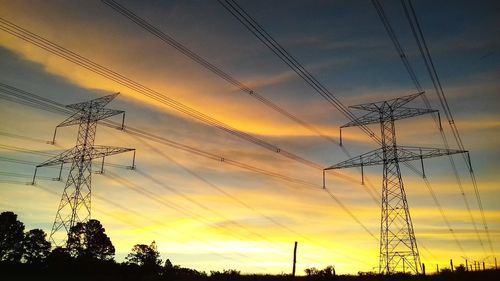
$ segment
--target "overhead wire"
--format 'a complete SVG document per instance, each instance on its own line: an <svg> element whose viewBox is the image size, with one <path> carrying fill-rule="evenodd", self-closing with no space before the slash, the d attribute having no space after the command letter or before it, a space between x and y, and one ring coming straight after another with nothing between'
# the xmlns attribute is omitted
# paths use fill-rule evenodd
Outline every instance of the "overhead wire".
<svg viewBox="0 0 500 281"><path fill-rule="evenodd" d="M166 207L193 218L210 227L217 226L201 216L177 204L163 198L157 194L154 193L145 188L136 185L114 173L107 170L102 174L108 178L120 184L120 185L140 194ZM9 158L0 156L0 161L3 161L27 165L36 165L38 162ZM278 224L284 227L288 230L301 237L312 242L310 239L294 231L266 215L261 213L262 215L271 219ZM5 173L0 171L0 175L27 178L31 178L31 176L29 175L13 173ZM15 149L14 151L23 152L33 154L37 154L37 151L29 150L23 150ZM4 180L0 179L0 182L24 184L31 184L26 182L19 182ZM272 244L273 242L259 234L259 237L263 238L265 242ZM288 256L282 254L278 248L274 248L276 253L283 256ZM53 178L40 176L41 179L56 180ZM156 179L155 183L165 185L157 180ZM321 261L313 259L314 262L321 263ZM351 260L356 258L349 256L350 261ZM245 204L254 210L256 210L247 204ZM168 187L171 192L172 187ZM189 201L193 201L195 199L190 199ZM244 257L249 258L246 254ZM237 199L241 202L244 201ZM237 225L241 225L238 222ZM247 230L249 229L245 228L243 229ZM23 137L18 135L16 136Z"/></svg>
<svg viewBox="0 0 500 281"><path fill-rule="evenodd" d="M35 45L56 55L66 59L96 73L160 102L201 121L267 149L300 163L316 169L322 170L323 166L303 158L262 140L243 132L237 130L200 112L161 94L93 62L50 41L12 23L0 17L0 28L8 33ZM305 183L303 181L295 179L275 173L270 173L262 169L231 161L233 165L237 165L241 167L249 168L257 172L279 177L286 180ZM225 162L230 162L223 158L216 157L223 160ZM348 208L344 205L342 209ZM350 216L354 216L351 212Z"/></svg>
<svg viewBox="0 0 500 281"><path fill-rule="evenodd" d="M125 77L99 65L66 49L24 29L4 19L0 18L0 29L1 29L11 34L65 59L116 82L137 92L145 95L168 106L187 114L192 117L234 135L295 161L316 169L322 170L323 166L303 158L262 140L230 127L224 123L220 122L182 104L162 95L161 94ZM370 192L372 199L376 200Z"/></svg>
<svg viewBox="0 0 500 281"><path fill-rule="evenodd" d="M208 212L237 227L249 234L244 234L238 235L238 233L232 233L233 236L241 240L240 236L248 238L258 237L267 245L268 249L272 249L277 254L288 259L288 254L283 254L280 248L276 248L273 241L259 233L249 228L243 224L233 219L231 219L203 203L180 191L174 187L141 170L134 170L150 181L176 195ZM133 183L114 173L107 172L104 175L109 177L122 185L124 185L133 190L171 209L173 204L176 211L188 215L210 227L217 227L217 225L206 219L201 215L192 212L188 209L181 206L165 198L160 198L159 194L152 192ZM321 263L322 261L312 258L313 262ZM349 255L348 259L357 259L354 257Z"/></svg>
<svg viewBox="0 0 500 281"><path fill-rule="evenodd" d="M317 244L317 241L314 241L308 237L298 232L293 229L260 211L236 196L226 191L221 187L215 184L186 166L182 164L166 154L161 150L151 145L146 141L136 137L133 137L152 150L157 154L178 166L186 172L206 185L220 193L233 201L264 218L279 227L313 244ZM323 247L327 247L325 244L319 244ZM353 257L348 257L351 259Z"/></svg>
<svg viewBox="0 0 500 281"><path fill-rule="evenodd" d="M278 112L318 135L327 140L336 144L339 144L337 140L320 132L318 129L304 121L295 115L287 111L236 79L221 69L186 47L172 37L166 34L134 13L133 12L117 2L112 0L102 0L102 2L134 22L161 40L177 50L192 60L196 62L244 92L255 98L267 106Z"/></svg>
<svg viewBox="0 0 500 281"><path fill-rule="evenodd" d="M321 166L316 165L301 158L298 158L292 154L286 152L279 148L275 146L260 142L259 139L251 138L251 142L257 143L262 146L271 150L275 150L276 152L280 153L286 157L290 158L303 163L312 167L321 168ZM13 31L6 28L2 25L2 29L7 32L24 40L34 44L49 51L50 51L47 47L42 44L34 39L27 36L18 30ZM62 49L58 46L56 51L52 50L53 53L57 55L67 59L81 66L90 70L88 65L80 64L72 58L66 57L61 53ZM210 123L210 119L204 119L202 114L197 119ZM107 73L102 73L100 70L95 72L97 73L111 79ZM186 108L181 107L176 109L182 112L187 113L182 110ZM221 129L221 125L214 123L211 124ZM232 131L233 134L241 136L239 133ZM228 131L228 128L222 128L223 130ZM132 86L128 85L127 87L131 88ZM196 116L196 113L190 112ZM116 79L115 82L120 83ZM6 21L2 19L3 23ZM137 87L135 90L137 91ZM123 83L120 84L124 85ZM9 26L12 27L12 25Z"/></svg>
<svg viewBox="0 0 500 281"><path fill-rule="evenodd" d="M322 186L295 178L287 176L250 165L205 151L169 140L164 137L158 136L151 133L128 126L126 126L123 132L158 143L166 145L210 159L217 161L221 163L228 164L247 170L296 184L315 189L323 189ZM30 103L31 106L45 110L49 110L55 113L69 114L73 113L65 108L60 108L48 100L43 102L41 107L39 107L34 103ZM13 91L21 97L22 96L27 95L36 100L37 95L9 86L11 91L3 91L3 83L0 83L0 94L3 93L9 94ZM118 123L110 121L104 121L100 124L116 129L120 129L122 127ZM356 222L364 229L369 229L360 222L352 212L346 212ZM346 206L338 199L334 201L340 205L343 210L348 210L350 209ZM329 196L333 198L337 197L333 193L329 192ZM370 236L376 238L373 233L369 232ZM349 179L349 178L344 176L344 178ZM15 88L18 91L14 91Z"/></svg>
<svg viewBox="0 0 500 281"><path fill-rule="evenodd" d="M353 122L377 143L381 144L380 138L367 126L363 124L360 124L355 115L334 95L323 85L294 57L284 48L250 15L234 0L218 0L219 3L234 16L241 23L265 45L279 57L284 63L290 67L308 84L318 93L328 101L346 117ZM412 164L405 162L404 165L410 168L419 176L423 177L423 173L416 170ZM427 188L431 188L429 184Z"/></svg>
<svg viewBox="0 0 500 281"><path fill-rule="evenodd" d="M219 3L227 10L255 36L274 53L286 64L290 67L308 84L317 92L333 105L349 119L354 122L356 122L355 116L351 113L349 109L345 106L311 74L287 51L250 15L234 0L218 0ZM380 141L366 125L358 124L360 128L379 144ZM424 180L425 183L439 209L442 209L428 180ZM422 89L415 74L412 70L407 60L404 61L410 71L410 75L416 84L418 89ZM410 170L423 177L423 174L408 163L404 163ZM445 216L444 212L439 212L444 216L442 217L449 227L449 221ZM463 249L457 239L456 241L460 249ZM396 41L397 48L402 46ZM390 27L385 21L383 25ZM334 100L337 102L330 102Z"/></svg>
<svg viewBox="0 0 500 281"><path fill-rule="evenodd" d="M140 188L136 186L134 191L138 192L157 202L160 202L161 204L170 208L173 208L189 216L194 217L199 219L200 216L192 213L192 211L189 215L186 209L178 206L169 205L165 205L165 200L160 200L148 193L148 189ZM32 178L32 175L0 171L0 176L12 177L19 178ZM98 198L98 199L121 209L124 209L124 207L105 198L94 193L93 196ZM118 182L123 186L133 189L130 184L128 184L121 179L116 175L108 178L113 179ZM7 183L16 184L20 184L33 185L33 184L26 182L22 182L14 181L10 180L0 179L0 182ZM254 261L258 261L249 256L242 253L235 253L235 254ZM37 179L48 180L59 180L51 177L42 176L38 176ZM37 162L25 161L12 161L21 164L31 164ZM149 220L164 226L166 222L151 220L153 219L148 218ZM130 209L125 209L130 213L138 214L138 212L133 211L132 213ZM216 252L211 253L224 257L222 255ZM33 153L33 151L26 150L25 153ZM212 249L217 249L217 245L214 244ZM185 233L178 231L177 232L185 236ZM210 223L205 221L205 225L210 225ZM0 161L4 161L3 157L0 157ZM197 235L196 235L197 239L202 237ZM141 215L143 218L148 216ZM17 160L15 159L6 159L9 160ZM211 224L214 227L216 227L216 225ZM59 195L54 192L53 194ZM203 240L197 240L202 242ZM207 244L210 245L210 242ZM35 185L40 186L36 184Z"/></svg>
<svg viewBox="0 0 500 281"><path fill-rule="evenodd" d="M183 45L179 42L139 16L114 0L102 0L102 2L132 21L153 35L177 50L192 60L196 62L247 94L258 100L267 106L295 122L325 139L338 145L347 156L351 157L349 151L336 140L331 137L324 134L310 124L291 113L247 86L205 59ZM367 191L372 198L377 204L381 197L375 191L375 196L369 188ZM366 182L372 189L375 189L367 177Z"/></svg>
<svg viewBox="0 0 500 281"><path fill-rule="evenodd" d="M154 223L158 225L167 227L169 226L164 221L152 218L143 214L142 213L125 206L110 200L107 198L94 193L92 196L105 203L125 212L128 214L132 214L144 220ZM249 260L257 261L246 255L241 253L235 253L230 256L226 254L215 251L218 249L218 245L214 244L213 241L208 240L201 236L193 232L188 233L195 237L199 241L203 241L206 245L210 246L209 253L227 260L235 262L234 261L233 255L238 255L245 258ZM127 225L142 229L145 226L135 223L131 222L123 218L122 216L113 214L112 212L107 212L100 208L93 207L93 209L108 216L121 221ZM60 197L60 194L52 190L37 183L33 186L38 188L57 197ZM173 231L184 237L187 235L186 233L181 231L174 228L169 227L169 231ZM161 232L154 230L148 229L148 232L156 234L161 237L165 237L165 232ZM168 233L170 237L175 238L170 232ZM265 268L260 266L256 267Z"/></svg>
<svg viewBox="0 0 500 281"><path fill-rule="evenodd" d="M97 198L97 199L102 201L117 208L125 211L129 214L133 214L137 216L157 224L167 226L164 221L157 220L145 215L141 214L141 213L126 207L110 200L97 194L93 194L91 195ZM45 191L58 197L61 195L56 192L44 187L37 183L36 184L17 182L11 182L7 181L7 183L16 183L29 185L37 187ZM136 224L131 224L128 220L124 220L121 216L114 215L110 215L110 216L120 220L125 223L134 226L138 228L143 228L143 226ZM159 235L162 237L166 234L162 233L152 230L148 230L148 231ZM230 258L225 257L221 254L216 252L211 252L212 254L220 256L228 259ZM208 242L208 245L210 245L210 241L204 241L207 239L202 239L201 235L196 237L202 241ZM173 230L184 236L187 234L179 231ZM96 209L101 212L105 212L99 208L92 207ZM20 175L26 177L32 177L29 175ZM249 258L249 256L242 255L242 257ZM106 214L111 214L110 212Z"/></svg>
<svg viewBox="0 0 500 281"><path fill-rule="evenodd" d="M303 158L266 141L236 129L201 112L147 87L123 76L83 57L33 33L0 17L0 29L10 34L35 45L60 57L66 59L91 71L137 92L151 99L176 110L202 122L215 127L240 138L297 162L315 169L322 170L322 165Z"/></svg>
<svg viewBox="0 0 500 281"><path fill-rule="evenodd" d="M409 75L418 91L424 91L406 55L404 50L399 41L386 14L382 5L378 0L371 0L383 24L385 29L391 40ZM473 227L479 242L484 252L484 246L478 230L476 221L473 215L460 178L453 156L448 155L452 170L468 213ZM449 144L446 135L438 119L433 113L434 120L439 131L444 145L446 149L449 149ZM442 209L441 204L436 197L434 192L428 183L428 180L424 178L424 180L438 209ZM431 107L430 103L425 95L422 95L424 103L429 110ZM449 225L448 219L442 216L450 231L453 232L452 228ZM466 255L461 244L459 247L464 255ZM419 41L417 42L420 50L422 51L422 47ZM415 27L410 24L413 31ZM460 149L464 150L462 146Z"/></svg>
<svg viewBox="0 0 500 281"><path fill-rule="evenodd" d="M124 130L130 134L134 134L156 142L166 144L173 147L182 149L186 151L218 161L242 168L248 170L281 179L287 181L308 186L311 188L323 188L322 186L318 185L274 172L268 171L267 170L223 157L182 144L169 140L163 137L153 135L153 134L138 129L127 127ZM20 96L27 95L32 98L36 95L21 90L19 91L14 91ZM0 91L8 94L12 92L14 87L10 86L9 91L3 91L2 83L0 86ZM101 122L104 124L112 124L111 127L117 128L116 124L109 122ZM359 221L355 216L351 213L347 213L356 221ZM44 106L45 108L51 103L43 102ZM349 209L344 205L342 204L342 209ZM51 110L57 111L57 109L52 108ZM341 176L344 178L349 178L345 176ZM335 202L340 202L340 200L336 200ZM54 104L53 107L58 108Z"/></svg>
<svg viewBox="0 0 500 281"><path fill-rule="evenodd" d="M159 195L145 188L139 186L110 171L102 174L109 179L139 194L140 194L161 205L182 214L192 218L211 228L219 229L225 229L209 220L204 218L204 216L197 214L187 208L183 207L178 204L166 199ZM177 194L183 194L183 198L191 202L191 203L196 202L196 204L203 205L205 211L214 212L211 208L205 206L189 196L185 195L174 188L166 185L163 182L161 186L167 188L168 190ZM229 221L249 232L248 228L233 220L222 217ZM232 236L241 241L243 241L237 233L230 232ZM275 253L281 256L287 256L275 247ZM266 237L259 235L264 241L271 243ZM238 253L244 257L251 258L247 255ZM158 183L158 181L154 183Z"/></svg>
<svg viewBox="0 0 500 281"><path fill-rule="evenodd" d="M423 58L426 68L435 90L450 127L456 142L460 150L465 150L458 128L455 122L438 74L433 61L423 33L411 0L408 0L408 4L403 0L401 1L405 15L410 25L414 39L417 43L422 58ZM484 229L486 234L491 253L495 256L495 251L491 239L485 215L484 210L475 175L470 159L465 156L467 155L462 155L465 162L468 168L476 199L480 212ZM457 178L458 174L453 158L450 157L450 161ZM446 138L444 138L445 145L448 145ZM465 197L465 193L461 190L463 196ZM443 132L442 127L440 127L440 131Z"/></svg>

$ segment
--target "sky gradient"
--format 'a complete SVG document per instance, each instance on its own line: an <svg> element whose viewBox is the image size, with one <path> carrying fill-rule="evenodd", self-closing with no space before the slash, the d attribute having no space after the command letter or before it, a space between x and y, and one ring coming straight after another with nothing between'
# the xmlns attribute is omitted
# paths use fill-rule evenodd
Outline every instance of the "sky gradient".
<svg viewBox="0 0 500 281"><path fill-rule="evenodd" d="M134 244L156 242L164 260L168 258L174 263L200 270L238 269L244 272L271 273L290 273L294 240L298 242L298 273L307 267L334 264L339 274L378 269L378 243L322 190L282 181L137 138L127 133L101 126L97 130L96 144L137 148L137 171L108 165L103 175L93 174L93 217L101 221L117 250L116 260L121 261ZM1 17L239 130L256 136L325 167L348 159L340 148L266 107L143 30L99 1L0 1ZM415 7L465 147L470 151L494 248L500 247L500 190L499 186L500 148L499 84L500 70L500 6L493 1L470 2L452 1L415 1ZM382 100L416 92L370 1L237 1L278 41L346 105ZM290 160L195 120L141 94L87 70L0 30L0 82L66 104L84 101L115 92L122 93L107 107L127 111L127 125L235 160L321 185L321 172ZM216 1L120 1L120 3L243 83L333 138L338 139L338 127L349 121L324 100L249 32ZM448 159L444 157L426 160L426 173L465 252L460 251L444 223L422 179L403 167L404 181L421 256L429 271L438 263L444 268L451 258L462 264L464 256L493 265L493 253L489 250L473 188L464 162L458 155L455 159L465 193L484 244L484 250L478 240ZM52 138L53 128L67 117L0 99L0 156L41 163L49 157L11 151L4 147L19 147L56 154L74 145L76 128L60 129L56 146L45 143ZM35 186L23 184L31 179L10 177L3 174L0 179L19 183L0 182L0 211L13 210L29 229L38 228L50 232L64 183L40 179ZM381 166L364 169L370 184L362 186L358 170L349 169L339 172L346 177L327 175L327 186L375 236L379 236L380 208L367 191L380 195ZM398 1L383 1L384 7L433 107L441 109ZM398 144L443 148L440 134L429 115L397 122ZM343 130L343 142L353 156L376 148L376 144L357 128ZM28 175L33 174L34 166L0 161L0 171ZM130 154L107 158L110 164L130 165ZM58 169L40 169L40 176L57 177ZM442 122L452 147L456 147L448 126ZM148 190L156 200L136 191L138 187ZM422 107L424 102L417 100L412 105Z"/></svg>

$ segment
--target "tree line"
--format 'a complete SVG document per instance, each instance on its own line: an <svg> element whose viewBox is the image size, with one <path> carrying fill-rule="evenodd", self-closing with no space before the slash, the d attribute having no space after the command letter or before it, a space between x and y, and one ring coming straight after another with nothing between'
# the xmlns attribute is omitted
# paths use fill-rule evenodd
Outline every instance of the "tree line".
<svg viewBox="0 0 500 281"><path fill-rule="evenodd" d="M104 280L193 280L209 277L206 273L172 264L169 259L163 262L154 240L149 244L137 244L133 246L130 253L125 257L125 261L121 263L115 262L115 248L100 221L92 219L84 223L78 223L69 230L66 245L62 247L53 247L47 239L47 235L42 229L32 229L25 232L25 226L17 217L15 213L9 211L0 213L0 276L7 276L14 277L18 280L23 277L30 280L35 276L39 279L44 277L48 280L60 279L67 280L68 274L72 275L71 280L88 280L89 275ZM240 274L234 270L227 270L222 272L214 271L210 275L219 276Z"/></svg>
<svg viewBox="0 0 500 281"><path fill-rule="evenodd" d="M94 281L107 280L138 280L151 281L174 280L179 281L188 280L192 281L201 280L266 280L270 281L303 280L374 280L500 280L499 271L494 270L467 272L461 270L444 272L438 275L416 276L401 274L383 276L372 273L367 274L361 272L357 275L336 275L334 266L328 266L323 269L309 268L305 270L305 276L292 277L288 274L274 275L243 275L238 271L233 269L205 272L174 265L169 259L163 262L155 242L149 244L137 244L133 246L130 252L121 263L115 261L115 248L100 221L92 219L84 223L78 223L69 230L66 245L62 247L53 247L47 239L47 235L42 229L33 229L26 231L25 226L17 217L15 213L7 211L0 214L0 280L90 280Z"/></svg>

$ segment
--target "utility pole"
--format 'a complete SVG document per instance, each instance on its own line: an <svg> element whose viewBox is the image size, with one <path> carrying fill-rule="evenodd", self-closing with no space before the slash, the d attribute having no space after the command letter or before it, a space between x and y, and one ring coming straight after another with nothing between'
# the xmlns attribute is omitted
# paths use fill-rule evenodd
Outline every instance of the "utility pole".
<svg viewBox="0 0 500 281"><path fill-rule="evenodd" d="M396 139L395 121L425 114L438 112L437 110L405 107L407 103L424 94L420 92L415 94L384 101L350 106L352 108L367 111L364 115L342 126L342 128L372 124L379 124L381 135L381 147L372 151L339 163L324 169L325 170L360 167L363 172L363 167L374 165L383 165L381 227L380 225L380 249L379 274L389 274L400 272L404 268L417 275L421 268L421 263L400 169L399 163L409 161L420 160L423 169L423 159L459 153L467 153L467 151L433 148L397 146ZM425 179L425 170L421 171ZM364 182L363 173L361 183Z"/></svg>
<svg viewBox="0 0 500 281"><path fill-rule="evenodd" d="M453 260L451 258L450 261L450 268L452 273L454 270L453 264Z"/></svg>
<svg viewBox="0 0 500 281"><path fill-rule="evenodd" d="M292 276L295 276L296 268L296 260L297 246L298 242L296 240L294 244L293 261L293 267Z"/></svg>
<svg viewBox="0 0 500 281"><path fill-rule="evenodd" d="M55 129L52 143L55 143L57 128L74 125L78 125L79 127L76 143L74 147L36 166L32 184L35 184L36 174L38 168L57 165L60 165L59 180L64 163L71 163L70 170L66 181L65 186L49 238L56 246L61 246L66 239L61 239L64 241L56 241L55 234L60 230L64 230L67 234L72 227L78 223L88 221L91 217L91 189L92 161L95 159L104 158L108 156L131 151L134 153L131 169L135 168L135 149L109 146L94 145L97 126L97 122L112 116L123 114L122 123L123 130L125 112L120 110L115 110L103 108L119 94L117 93L85 102L68 105L66 107L76 112L58 125ZM101 166L101 172L103 172L103 166Z"/></svg>

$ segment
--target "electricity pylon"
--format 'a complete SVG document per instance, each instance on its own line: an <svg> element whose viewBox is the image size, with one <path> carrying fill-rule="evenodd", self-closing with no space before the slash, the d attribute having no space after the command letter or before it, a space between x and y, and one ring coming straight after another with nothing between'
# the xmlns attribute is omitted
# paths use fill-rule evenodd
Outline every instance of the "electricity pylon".
<svg viewBox="0 0 500 281"><path fill-rule="evenodd" d="M121 130L123 130L125 111L103 108L119 94L117 93L85 102L68 105L66 107L76 112L58 125L55 129L52 143L55 143L57 128L74 125L78 125L79 127L76 145L72 148L36 166L32 184L35 183L37 169L41 167L60 165L59 178L60 181L62 169L65 163L71 163L70 169L62 196L56 215L49 239L56 245L62 245L55 241L54 234L63 228L67 234L74 225L80 222L87 222L91 217L91 189L92 160L102 158L101 173L103 172L104 160L106 156L113 155L130 151L134 153L132 165L133 170L135 163L135 149L128 148L94 145L97 126L97 122L112 116L123 114Z"/></svg>
<svg viewBox="0 0 500 281"><path fill-rule="evenodd" d="M342 126L341 128L380 123L381 147L377 149L326 168L324 170L338 169L354 167L361 167L362 177L362 183L364 183L363 167L383 164L381 221L380 226L380 241L379 274L390 274L398 272L409 272L417 274L421 271L421 262L402 178L399 163L416 160L421 160L422 173L425 178L423 159L460 153L469 153L466 151L447 149L403 146L397 146L396 139L395 121L416 116L437 112L438 110L405 107L406 104L423 94L423 92L385 101L349 106L351 108L368 111L368 113Z"/></svg>

